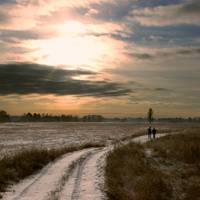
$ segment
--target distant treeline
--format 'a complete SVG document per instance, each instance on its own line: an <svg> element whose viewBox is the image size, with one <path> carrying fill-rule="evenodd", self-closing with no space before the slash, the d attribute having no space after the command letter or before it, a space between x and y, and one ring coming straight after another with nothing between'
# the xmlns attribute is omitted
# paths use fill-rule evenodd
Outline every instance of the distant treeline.
<svg viewBox="0 0 200 200"><path fill-rule="evenodd" d="M186 118L178 117L173 117L169 118L159 118L153 119L153 122L175 122L173 123L178 122L200 122L200 117L190 117ZM110 121L128 122L134 121L135 122L147 122L147 118L139 118L141 117L137 118L130 117L126 118L127 117L123 118L118 118L119 117L115 118L109 118Z"/></svg>
<svg viewBox="0 0 200 200"><path fill-rule="evenodd" d="M49 122L139 122L144 123L142 122L147 122L147 118L137 118L127 117L121 118L117 117L113 118L106 118L100 115L88 115L84 116L66 115L63 114L61 115L42 114L38 113L29 113L31 112L26 113L21 116L10 116L6 111L0 110L0 122ZM176 117L178 118L162 118L154 119L154 122L175 122L173 123L180 122L200 122L200 117L186 118Z"/></svg>
<svg viewBox="0 0 200 200"><path fill-rule="evenodd" d="M71 122L99 122L104 121L104 117L103 117L100 115L89 115L81 117L77 116L69 115L63 115L65 114L59 115L44 114L36 113L27 113L20 117L20 120L23 121L28 121L35 122L33 121L49 122L53 121Z"/></svg>
<svg viewBox="0 0 200 200"><path fill-rule="evenodd" d="M176 118L160 118L155 120L155 121L162 122L200 122L200 117L192 117L184 118L178 117Z"/></svg>

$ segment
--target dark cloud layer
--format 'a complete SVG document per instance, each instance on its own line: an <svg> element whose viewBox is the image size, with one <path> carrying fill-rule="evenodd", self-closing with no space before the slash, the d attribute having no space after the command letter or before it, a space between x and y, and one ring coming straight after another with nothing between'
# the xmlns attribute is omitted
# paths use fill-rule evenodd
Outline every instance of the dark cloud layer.
<svg viewBox="0 0 200 200"><path fill-rule="evenodd" d="M194 0L190 2L183 5L180 11L183 12L190 13L195 14L193 13L198 13L200 16L200 1L198 0Z"/></svg>
<svg viewBox="0 0 200 200"><path fill-rule="evenodd" d="M17 3L16 2L16 0L0 0L0 5L7 4Z"/></svg>
<svg viewBox="0 0 200 200"><path fill-rule="evenodd" d="M90 14L90 16L95 18L98 19L108 21L118 21L118 22L122 20L126 17L130 15L130 11L134 10L133 9L149 7L165 6L169 5L173 5L181 3L184 0L164 0L166 1L160 0L125 0L121 1L114 1L108 2L110 1L104 2L92 3L87 7L80 7L76 8L76 10L79 14L84 15L88 14L91 9L98 11L95 13Z"/></svg>
<svg viewBox="0 0 200 200"><path fill-rule="evenodd" d="M140 45L153 46L186 46L190 45L198 46L195 40L199 39L200 31L200 27L196 20L200 14L200 0L192 0L188 1L182 0L139 0L141 1L133 0L126 0L124 1L105 2L97 3L92 3L86 7L78 7L76 11L81 15L89 14L90 17L104 21L110 21L119 23L125 25L128 29L124 29L122 34L120 33L111 33L109 36L122 41L136 43ZM136 11L140 10L145 11L143 8L154 9L151 14L141 12L140 15L144 17L148 18L152 17L155 22L157 20L161 22L155 24L141 24L141 22L137 20L137 15L138 15ZM97 11L90 13L91 9ZM181 20L178 18L186 17ZM184 19L187 19L187 22L184 22ZM170 20L170 14L172 17ZM103 35L97 35L100 36L105 36ZM166 17L161 17L166 15Z"/></svg>
<svg viewBox="0 0 200 200"><path fill-rule="evenodd" d="M126 88L122 85L118 83L113 82L99 81L95 81L81 80L73 79L73 76L88 75L94 75L94 73L90 71L76 70L68 70L57 68L51 66L47 66L35 64L17 63L12 64L0 64L0 95L19 94L23 95L36 93L37 94L44 94L67 95L95 96L96 97L119 96L126 95L132 91Z"/></svg>
<svg viewBox="0 0 200 200"><path fill-rule="evenodd" d="M128 15L129 11L131 11L133 6L134 6L134 1L126 0L122 1L120 1L116 3L113 3L105 2L101 4L91 4L90 7L98 11L96 14L92 14L92 17L94 17L98 19L109 21L119 21L121 20Z"/></svg>
<svg viewBox="0 0 200 200"><path fill-rule="evenodd" d="M25 6L31 3L32 4L37 4L38 2L38 1L24 0L0 0L0 5L14 5L12 4L16 5L14 4L20 5L24 5Z"/></svg>
<svg viewBox="0 0 200 200"><path fill-rule="evenodd" d="M183 0L139 0L141 1L137 1L136 3L138 7L152 7L163 6L174 5L179 4L183 2Z"/></svg>
<svg viewBox="0 0 200 200"><path fill-rule="evenodd" d="M135 43L139 45L154 46L158 46L156 47L162 46L166 47L167 46L186 46L190 45L195 46L199 46L199 44L194 40L199 39L200 33L200 25L185 25L181 24L177 25L157 26L143 26L138 24L132 23L133 24L129 24L129 27L132 32L127 32L126 36L123 35L119 33L120 34L113 34L112 37L116 39L131 43Z"/></svg>

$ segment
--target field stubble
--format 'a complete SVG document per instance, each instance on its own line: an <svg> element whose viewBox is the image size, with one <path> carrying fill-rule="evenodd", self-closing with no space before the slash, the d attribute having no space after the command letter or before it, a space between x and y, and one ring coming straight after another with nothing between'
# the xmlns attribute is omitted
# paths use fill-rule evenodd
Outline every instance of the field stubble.
<svg viewBox="0 0 200 200"><path fill-rule="evenodd" d="M183 130L181 134L170 135L152 142L149 142L145 145L140 145L132 143L125 146L119 147L109 154L107 158L106 175L106 190L109 200L185 200L199 200L200 194L200 160L199 162L200 154L200 129L196 127L190 128L191 129Z"/></svg>

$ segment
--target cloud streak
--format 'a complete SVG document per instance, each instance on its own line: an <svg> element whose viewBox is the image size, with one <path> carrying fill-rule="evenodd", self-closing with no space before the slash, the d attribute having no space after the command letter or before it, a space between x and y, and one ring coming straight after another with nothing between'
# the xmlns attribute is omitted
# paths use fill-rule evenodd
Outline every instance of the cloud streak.
<svg viewBox="0 0 200 200"><path fill-rule="evenodd" d="M17 3L16 2L16 0L0 0L0 5L9 4Z"/></svg>
<svg viewBox="0 0 200 200"><path fill-rule="evenodd" d="M141 60L149 60L160 59L164 59L169 57L182 56L199 56L200 52L200 48L185 48L173 49L169 48L169 49L162 50L162 51L158 49L153 52L153 53L149 51L137 52L131 52L125 53L129 56L133 58L135 58Z"/></svg>
<svg viewBox="0 0 200 200"><path fill-rule="evenodd" d="M0 34L2 42L3 41L9 41L14 39L15 41L15 39L20 40L36 40L43 39L47 39L53 34L48 33L40 32L36 30L16 30L4 29L0 29Z"/></svg>
<svg viewBox="0 0 200 200"><path fill-rule="evenodd" d="M31 94L43 94L66 95L91 96L98 97L102 97L123 96L129 94L132 90L125 88L121 83L103 81L99 81L81 80L73 79L74 76L89 75L94 75L94 72L81 70L68 70L57 68L49 66L35 64L17 63L12 64L0 64L0 85L1 83L0 93L1 95L18 94L22 95Z"/></svg>
<svg viewBox="0 0 200 200"><path fill-rule="evenodd" d="M194 24L198 25L200 24L199 20L200 16L200 2L197 0L193 0L191 1L187 1L181 4L175 5L162 6L152 7L142 8L135 10L132 11L133 18L139 22L143 25L148 25L146 26L154 25L161 26L165 25L180 24Z"/></svg>

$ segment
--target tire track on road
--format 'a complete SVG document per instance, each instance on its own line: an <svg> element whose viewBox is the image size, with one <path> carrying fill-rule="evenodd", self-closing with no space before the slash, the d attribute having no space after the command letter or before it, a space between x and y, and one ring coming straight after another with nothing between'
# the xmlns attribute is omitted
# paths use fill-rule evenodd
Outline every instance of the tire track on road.
<svg viewBox="0 0 200 200"><path fill-rule="evenodd" d="M68 153L63 156L55 162L51 164L52 165L45 170L40 172L39 175L34 176L24 180L28 184L23 184L23 181L14 186L10 188L10 190L3 195L3 199L6 200L47 200L51 194L51 192L55 190L55 188L57 188L60 183L60 181L65 174L69 169L72 163L79 159L80 159L81 156L85 155L90 152L94 151L95 148L89 148L91 149L86 149L79 151L71 153Z"/></svg>
<svg viewBox="0 0 200 200"><path fill-rule="evenodd" d="M104 184L104 170L106 157L107 153L113 150L115 146L110 144L109 146L102 148L91 148L65 154L59 159L53 163L44 168L41 172L34 176L24 181L27 184L20 183L12 187L10 191L3 196L3 200L100 200L107 199L103 190ZM147 142L148 140L147 136L140 136L133 139L121 142L119 145L125 145L130 142L143 143ZM166 134L158 134L157 137L163 136Z"/></svg>

